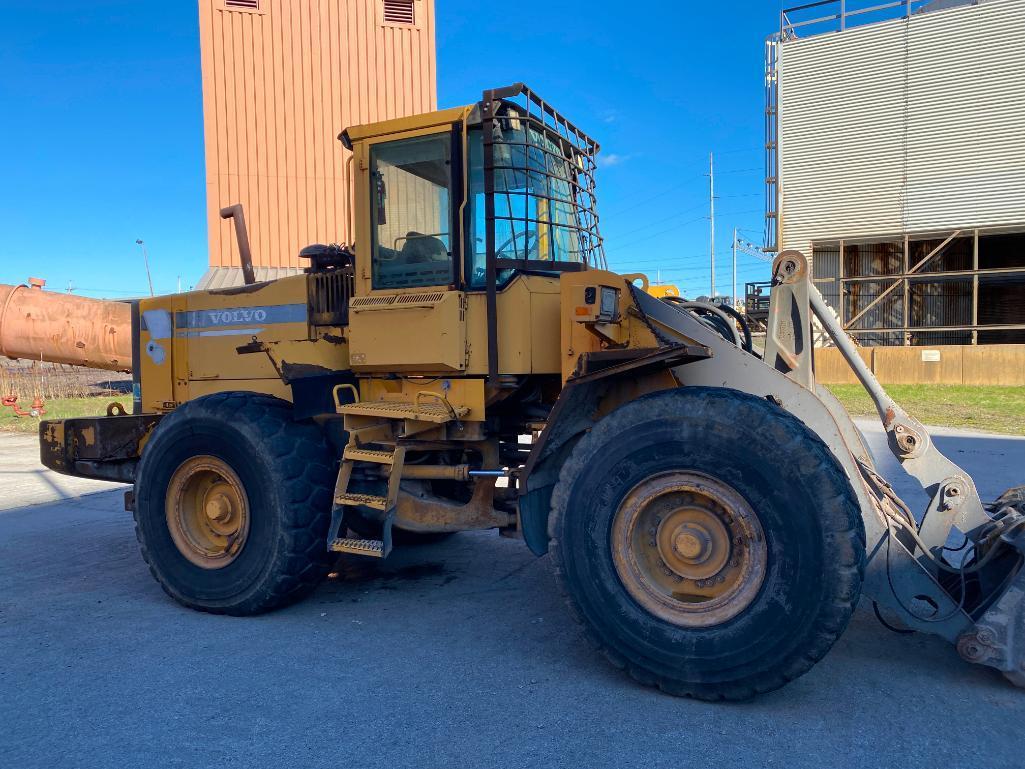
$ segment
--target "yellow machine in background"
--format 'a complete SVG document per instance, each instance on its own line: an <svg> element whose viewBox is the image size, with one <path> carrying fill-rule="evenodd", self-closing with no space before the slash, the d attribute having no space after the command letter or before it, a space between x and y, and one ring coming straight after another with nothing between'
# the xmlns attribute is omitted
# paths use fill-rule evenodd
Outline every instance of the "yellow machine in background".
<svg viewBox="0 0 1025 769"><path fill-rule="evenodd" d="M675 285L669 284L653 284L648 287L647 291L653 296L660 299L667 297L681 297L680 291Z"/></svg>
<svg viewBox="0 0 1025 769"><path fill-rule="evenodd" d="M774 288L764 355L754 350L744 322L723 308L684 301L676 288L607 270L596 210L594 141L524 85L489 91L475 105L347 129L340 138L352 152L355 246L310 246L306 274L267 283L142 300L133 307L134 413L42 423L42 461L60 472L133 483L128 497L144 556L168 595L195 609L239 615L256 614L295 600L315 588L337 554L382 558L404 543L472 529L495 529L554 559L558 582L594 643L638 680L672 693L739 700L780 686L809 669L842 633L863 589L907 626L944 635L970 660L993 666L1020 683L1022 652L1007 628L1023 621L1020 611L1021 494L984 507L967 476L935 451L924 428L886 398L854 350L848 358L878 404L897 456L935 499L922 527L877 472L853 425L838 403L815 383L809 338L813 313L846 351L851 343L830 321L800 253L783 253L774 264ZM953 556L943 548L955 525L967 542Z"/></svg>

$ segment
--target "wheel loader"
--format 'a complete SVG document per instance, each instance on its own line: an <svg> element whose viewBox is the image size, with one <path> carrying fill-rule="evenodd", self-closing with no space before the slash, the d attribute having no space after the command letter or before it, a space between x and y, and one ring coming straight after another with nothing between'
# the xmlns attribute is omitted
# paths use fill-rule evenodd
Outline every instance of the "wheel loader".
<svg viewBox="0 0 1025 769"><path fill-rule="evenodd" d="M727 308L652 295L645 275L609 272L598 224L594 179L598 144L535 92L519 84L486 91L477 104L345 129L354 244L304 248L305 273L269 282L254 282L243 220L233 208L246 285L138 300L133 306L133 404L104 416L41 422L41 461L61 473L133 484L126 496L145 561L170 597L198 611L248 616L286 605L312 592L338 556L381 559L408 543L466 530L497 530L552 560L555 582L593 646L636 680L675 695L739 701L780 687L809 670L841 636L862 594L891 626L941 635L965 660L995 669L1025 686L1025 489L983 503L970 476L939 452L924 427L885 395L811 282L806 258L790 250L775 258L764 349L755 349L744 326ZM815 381L811 331L814 318L832 339L874 399L893 454L922 487L925 510L915 512L880 474L859 433L837 400Z"/></svg>

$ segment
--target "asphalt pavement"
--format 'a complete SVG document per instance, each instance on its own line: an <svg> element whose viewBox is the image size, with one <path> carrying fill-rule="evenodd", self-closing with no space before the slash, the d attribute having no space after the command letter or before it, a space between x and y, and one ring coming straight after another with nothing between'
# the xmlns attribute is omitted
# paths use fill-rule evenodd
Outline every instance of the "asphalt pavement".
<svg viewBox="0 0 1025 769"><path fill-rule="evenodd" d="M717 705L672 698L638 685L589 650L561 603L546 559L537 559L519 542L488 533L460 534L439 545L399 549L385 562L350 559L314 595L299 605L254 619L210 616L183 609L166 597L150 576L138 553L130 515L122 510L122 489L55 476L39 468L34 439L0 434L0 766L15 769L41 767L475 767L878 767L1021 767L1025 761L1025 695L995 673L960 661L954 649L936 637L895 635L878 624L864 601L848 630L824 661L788 687L748 703ZM1025 439L937 429L937 444L974 475L984 497L1025 481ZM864 423L874 450L882 446L879 431Z"/></svg>

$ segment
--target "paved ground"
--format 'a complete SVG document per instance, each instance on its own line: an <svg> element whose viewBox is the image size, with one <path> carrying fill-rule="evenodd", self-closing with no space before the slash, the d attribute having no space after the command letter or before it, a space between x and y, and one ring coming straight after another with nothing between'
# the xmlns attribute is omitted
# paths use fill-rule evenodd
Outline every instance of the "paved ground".
<svg viewBox="0 0 1025 769"><path fill-rule="evenodd" d="M444 545L398 552L383 566L352 564L303 604L261 618L239 619L207 616L181 609L163 595L141 562L119 491L86 494L95 489L38 471L31 442L0 434L0 715L0 767L317 767L321 766L508 767L834 767L1022 767L1025 695L988 671L960 662L953 649L935 638L889 634L863 606L845 636L814 671L782 690L745 705L711 705L667 697L634 684L586 649L555 593L546 560L532 558L520 543L488 534L458 536ZM940 430L939 444L975 475L984 494L995 494L1025 476L1025 440Z"/></svg>

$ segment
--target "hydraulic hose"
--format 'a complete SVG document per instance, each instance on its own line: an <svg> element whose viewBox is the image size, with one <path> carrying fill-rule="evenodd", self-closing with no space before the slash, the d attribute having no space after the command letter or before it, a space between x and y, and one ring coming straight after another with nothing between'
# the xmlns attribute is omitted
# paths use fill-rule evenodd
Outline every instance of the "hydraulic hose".
<svg viewBox="0 0 1025 769"><path fill-rule="evenodd" d="M736 346L746 349L743 344L735 326L728 315L715 305L704 302L691 301L680 297L664 297L663 301L679 309L689 311L699 316L702 321L715 330L728 341L733 342Z"/></svg>
<svg viewBox="0 0 1025 769"><path fill-rule="evenodd" d="M716 306L721 310L734 318L740 326L744 336L743 347L747 352L754 354L753 345L753 337L749 325L743 315L732 306L726 304Z"/></svg>

